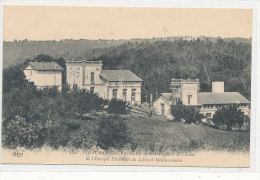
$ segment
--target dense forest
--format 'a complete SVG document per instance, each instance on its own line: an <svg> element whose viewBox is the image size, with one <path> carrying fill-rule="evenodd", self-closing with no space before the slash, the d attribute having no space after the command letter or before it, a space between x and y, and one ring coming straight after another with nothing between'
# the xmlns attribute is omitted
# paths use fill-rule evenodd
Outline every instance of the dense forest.
<svg viewBox="0 0 260 180"><path fill-rule="evenodd" d="M80 59L95 60L103 60L103 69L128 69L137 74L144 81L143 88L143 94L142 98L152 93L154 98L162 92L169 92L171 78L200 78L200 91L211 91L211 81L225 81L225 91L238 91L250 100L251 72L251 39L233 39L211 38L204 37L196 38L171 37L169 38L138 39L126 40L73 40L51 41L22 41L4 42L3 50L4 68L16 64L21 63L28 59L33 59L40 54L46 54L56 58L62 57L66 60L76 60Z"/></svg>

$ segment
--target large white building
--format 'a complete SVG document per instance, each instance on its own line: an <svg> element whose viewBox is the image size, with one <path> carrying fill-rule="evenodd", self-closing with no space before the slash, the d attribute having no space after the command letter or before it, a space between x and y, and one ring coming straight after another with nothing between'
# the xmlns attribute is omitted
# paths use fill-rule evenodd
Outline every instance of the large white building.
<svg viewBox="0 0 260 180"><path fill-rule="evenodd" d="M59 66L56 62L30 62L24 67L23 71L27 80L34 83L35 86L39 89L47 88L52 87L57 87L60 91L62 87L62 74L63 68Z"/></svg>
<svg viewBox="0 0 260 180"><path fill-rule="evenodd" d="M178 101L181 101L184 105L189 106L193 106L198 108L201 114L208 118L213 118L213 116L218 109L224 106L229 105L235 104L239 105L239 108L243 111L245 115L250 115L250 102L243 96L238 92L224 92L224 82L212 82L212 92L199 92L199 79L172 79L171 86L171 93L162 93L160 97L154 102L153 106L155 110L156 114L164 116L172 120L171 109L171 105L177 104Z"/></svg>
<svg viewBox="0 0 260 180"><path fill-rule="evenodd" d="M88 61L82 60L84 61L68 61L66 64L66 75L67 83L72 86L77 84L79 88L83 88L89 90L89 91L97 94L101 97L109 100L113 98L121 99L126 101L133 105L134 104L141 104L141 90L142 80L135 74L128 70L102 70L102 61Z"/></svg>

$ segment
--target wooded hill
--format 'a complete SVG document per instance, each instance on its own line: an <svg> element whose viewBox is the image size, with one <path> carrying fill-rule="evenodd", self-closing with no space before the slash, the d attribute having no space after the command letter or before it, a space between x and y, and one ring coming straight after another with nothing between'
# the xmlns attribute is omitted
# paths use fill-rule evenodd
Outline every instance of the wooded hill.
<svg viewBox="0 0 260 180"><path fill-rule="evenodd" d="M46 54L56 58L62 57L66 60L76 60L84 58L88 60L103 60L103 69L128 69L135 73L144 80L142 98L151 93L155 99L156 92L158 95L163 92L169 92L171 78L200 78L200 83L201 91L211 91L211 81L225 81L225 91L238 91L250 100L251 82L251 39L232 39L210 38L202 37L198 38L182 37L171 37L167 38L140 39L124 40L73 40L51 41L22 41L4 42L3 51L4 68L11 65L21 63L28 59L33 59L39 54Z"/></svg>

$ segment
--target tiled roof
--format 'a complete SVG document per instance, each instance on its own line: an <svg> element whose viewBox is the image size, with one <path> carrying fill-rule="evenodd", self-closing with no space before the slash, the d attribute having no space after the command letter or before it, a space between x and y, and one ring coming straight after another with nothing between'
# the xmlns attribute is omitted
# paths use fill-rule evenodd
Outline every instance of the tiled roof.
<svg viewBox="0 0 260 180"><path fill-rule="evenodd" d="M100 74L100 76L108 81L116 81L114 82L123 81L127 81L142 82L142 79L140 78L136 75L130 71L128 70L102 70Z"/></svg>
<svg viewBox="0 0 260 180"><path fill-rule="evenodd" d="M198 94L198 104L228 104L245 103L250 103L247 99L238 92L227 92L219 93L205 92L201 92L199 93Z"/></svg>
<svg viewBox="0 0 260 180"><path fill-rule="evenodd" d="M55 62L29 62L27 66L26 67L29 65L30 65L35 69L41 71L45 70L58 71L63 71L63 68Z"/></svg>
<svg viewBox="0 0 260 180"><path fill-rule="evenodd" d="M225 92L221 93L203 92L199 92L198 95L198 105L209 104L231 104L242 103L246 103L244 104L250 103L247 99L238 92ZM167 101L171 102L172 100L172 93L162 93L162 95Z"/></svg>

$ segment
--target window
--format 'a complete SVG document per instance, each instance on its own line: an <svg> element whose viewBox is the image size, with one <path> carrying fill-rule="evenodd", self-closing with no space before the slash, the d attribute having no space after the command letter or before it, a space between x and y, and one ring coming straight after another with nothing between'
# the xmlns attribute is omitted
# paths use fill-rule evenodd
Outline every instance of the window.
<svg viewBox="0 0 260 180"><path fill-rule="evenodd" d="M191 103L191 101L192 95L187 95L188 99L188 105L192 104Z"/></svg>
<svg viewBox="0 0 260 180"><path fill-rule="evenodd" d="M123 100L126 101L127 95L127 89L123 89Z"/></svg>
<svg viewBox="0 0 260 180"><path fill-rule="evenodd" d="M161 103L161 115L165 116L163 115L165 115L165 104L163 103Z"/></svg>
<svg viewBox="0 0 260 180"><path fill-rule="evenodd" d="M112 97L115 98L117 98L117 89L113 89L112 93Z"/></svg>
<svg viewBox="0 0 260 180"><path fill-rule="evenodd" d="M85 67L83 65L82 69L83 68L82 74L83 80L82 80L84 85L85 83L86 85L85 80Z"/></svg>
<svg viewBox="0 0 260 180"><path fill-rule="evenodd" d="M131 98L132 103L134 100L135 102L136 93L136 89L132 89Z"/></svg>
<svg viewBox="0 0 260 180"><path fill-rule="evenodd" d="M171 88L178 89L180 89L180 85L171 85Z"/></svg>
<svg viewBox="0 0 260 180"><path fill-rule="evenodd" d="M91 72L91 84L94 84L94 77L95 73L93 72Z"/></svg>
<svg viewBox="0 0 260 180"><path fill-rule="evenodd" d="M95 87L91 87L90 90L91 93L95 93L94 92Z"/></svg>

